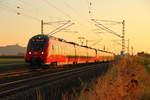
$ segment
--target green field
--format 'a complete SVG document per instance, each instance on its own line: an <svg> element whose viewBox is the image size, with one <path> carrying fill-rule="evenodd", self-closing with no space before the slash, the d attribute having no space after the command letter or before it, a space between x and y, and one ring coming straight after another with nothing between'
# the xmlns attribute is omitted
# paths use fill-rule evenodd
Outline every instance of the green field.
<svg viewBox="0 0 150 100"><path fill-rule="evenodd" d="M20 64L22 65L18 65L6 66L0 66L0 73L3 72L9 72L15 70L23 69L27 68L27 65L25 64Z"/></svg>
<svg viewBox="0 0 150 100"><path fill-rule="evenodd" d="M15 56L0 56L0 72L8 71L13 70L19 69L26 68L26 67L28 65L24 64L25 63L24 58L24 57L17 56L19 57Z"/></svg>
<svg viewBox="0 0 150 100"><path fill-rule="evenodd" d="M25 61L24 62L24 57L22 56L0 56L0 64L4 64L17 63L24 63Z"/></svg>
<svg viewBox="0 0 150 100"><path fill-rule="evenodd" d="M25 62L23 58L0 58L0 64L4 64L17 63L24 63Z"/></svg>

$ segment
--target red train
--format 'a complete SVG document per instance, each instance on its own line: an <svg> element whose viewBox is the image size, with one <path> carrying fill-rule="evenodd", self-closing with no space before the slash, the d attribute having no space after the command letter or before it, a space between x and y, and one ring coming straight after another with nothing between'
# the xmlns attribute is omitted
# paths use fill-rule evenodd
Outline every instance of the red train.
<svg viewBox="0 0 150 100"><path fill-rule="evenodd" d="M27 51L25 57L25 61L31 65L39 65L43 64L50 65L57 65L74 64L82 63L95 62L99 62L110 61L114 59L114 54L112 53L88 47L79 45L75 43L65 41L65 40L57 38L51 36L43 35L36 35L30 39L27 47Z"/></svg>

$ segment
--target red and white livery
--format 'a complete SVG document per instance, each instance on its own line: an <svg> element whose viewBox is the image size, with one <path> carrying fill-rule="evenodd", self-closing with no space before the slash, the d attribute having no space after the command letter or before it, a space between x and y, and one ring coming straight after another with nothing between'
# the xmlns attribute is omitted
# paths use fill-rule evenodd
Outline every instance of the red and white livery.
<svg viewBox="0 0 150 100"><path fill-rule="evenodd" d="M64 41L66 40L61 39L46 35L36 35L30 39L27 47L27 51L25 57L25 61L29 63L31 64L29 65L39 65L43 64L50 65L58 65L73 64L84 63L93 62L97 62L112 61L114 58L114 54L112 53L88 47L79 45L75 43Z"/></svg>

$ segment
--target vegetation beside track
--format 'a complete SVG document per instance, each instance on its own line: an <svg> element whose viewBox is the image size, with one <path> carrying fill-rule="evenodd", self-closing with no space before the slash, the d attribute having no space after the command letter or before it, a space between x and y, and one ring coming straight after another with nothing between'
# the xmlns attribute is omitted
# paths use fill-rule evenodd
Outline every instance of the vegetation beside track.
<svg viewBox="0 0 150 100"><path fill-rule="evenodd" d="M150 58L140 57L125 57L123 58L122 58L118 61L112 65L112 67L108 70L109 71L102 76L104 77L100 77L95 80L91 83L84 83L83 87L82 85L82 89L80 92L75 94L80 94L73 100L80 100L78 99L85 100L150 100L150 62ZM86 85L88 84L93 84L91 85Z"/></svg>
<svg viewBox="0 0 150 100"><path fill-rule="evenodd" d="M145 67L146 70L149 74L150 76L150 58L141 57L141 61L137 60Z"/></svg>

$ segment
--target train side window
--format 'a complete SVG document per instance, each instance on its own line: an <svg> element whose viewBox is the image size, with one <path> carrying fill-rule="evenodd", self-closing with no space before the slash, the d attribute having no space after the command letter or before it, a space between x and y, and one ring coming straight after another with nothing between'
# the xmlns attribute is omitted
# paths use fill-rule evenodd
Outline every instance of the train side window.
<svg viewBox="0 0 150 100"><path fill-rule="evenodd" d="M52 45L52 50L54 50L54 45Z"/></svg>
<svg viewBox="0 0 150 100"><path fill-rule="evenodd" d="M65 55L67 55L67 45L65 48Z"/></svg>
<svg viewBox="0 0 150 100"><path fill-rule="evenodd" d="M59 48L57 44L56 46L56 52L58 55L59 52Z"/></svg>
<svg viewBox="0 0 150 100"><path fill-rule="evenodd" d="M60 44L59 46L58 44L58 54L61 54Z"/></svg>
<svg viewBox="0 0 150 100"><path fill-rule="evenodd" d="M61 46L61 51L64 56L64 49L62 45Z"/></svg>

